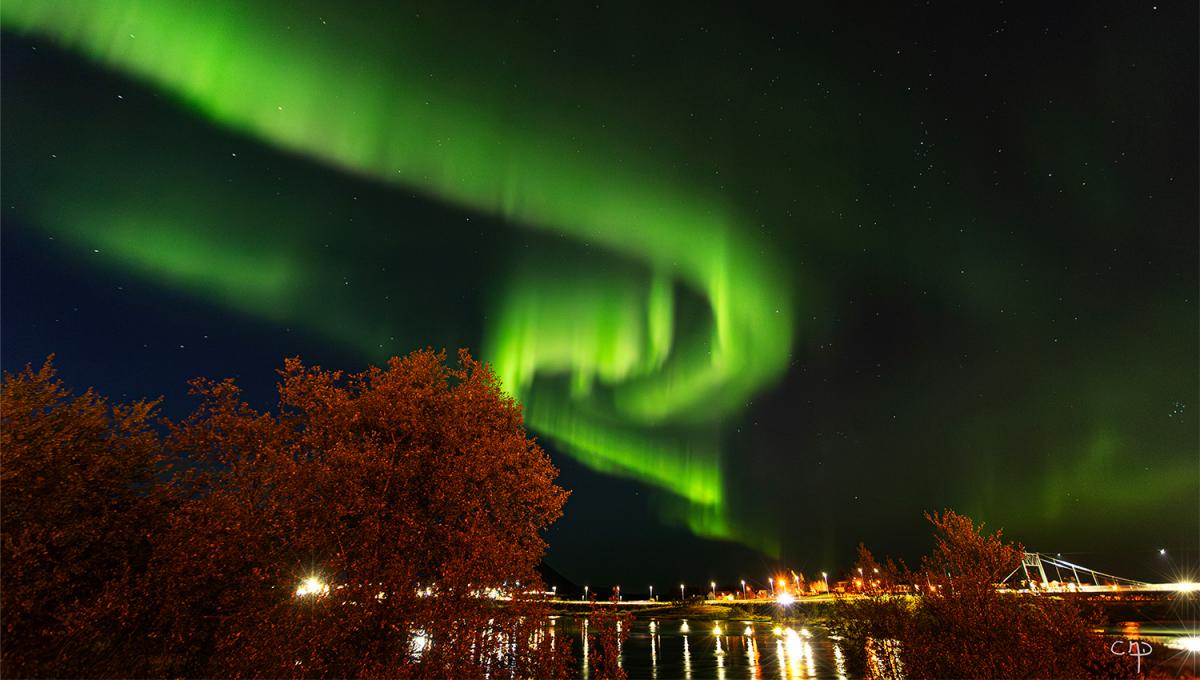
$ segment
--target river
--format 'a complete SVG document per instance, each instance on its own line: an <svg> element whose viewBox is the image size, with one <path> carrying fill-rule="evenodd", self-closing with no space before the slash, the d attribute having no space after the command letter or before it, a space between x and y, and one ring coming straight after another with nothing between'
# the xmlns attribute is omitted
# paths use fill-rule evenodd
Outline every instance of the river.
<svg viewBox="0 0 1200 680"><path fill-rule="evenodd" d="M805 679L812 678L848 678L842 646L822 626L784 626L762 621L647 618L634 621L628 638L621 648L621 664L631 679L671 680L689 680L757 678ZM1154 668L1177 674L1185 670L1195 675L1200 664L1200 636L1195 623L1171 622L1121 623L1105 632L1115 638L1140 640L1150 645L1150 650L1143 658L1143 668ZM586 623L582 618L556 617L555 624L558 634L570 635L574 641L574 651L579 660L579 677L592 678L586 658L583 636Z"/></svg>

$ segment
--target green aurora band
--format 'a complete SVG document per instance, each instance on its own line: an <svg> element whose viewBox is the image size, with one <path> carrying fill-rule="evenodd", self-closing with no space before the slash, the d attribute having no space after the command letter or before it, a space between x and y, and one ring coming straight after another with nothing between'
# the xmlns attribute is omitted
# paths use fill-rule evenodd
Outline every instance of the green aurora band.
<svg viewBox="0 0 1200 680"><path fill-rule="evenodd" d="M622 141L589 134L586 122L547 117L545 101L522 101L499 85L456 78L454 88L428 78L418 29L395 26L412 44L389 45L390 53L364 55L314 15L281 31L263 3L138 1L96 3L7 0L0 7L5 30L46 37L105 66L153 84L220 125L352 173L415 189L428 196L606 251L606 258L631 261L635 270L514 266L486 330L485 353L508 390L525 404L528 424L592 469L635 479L669 491L683 501L666 512L699 535L735 540L774 554L779 546L770 532L739 527L727 512L719 447L720 423L783 373L794 337L790 292L771 250L717 197L678 179ZM136 204L115 204L100 197L69 210L48 197L32 214L33 221L114 262L243 311L320 327L329 319L304 313L303 292L290 258L231 234L195 228ZM340 323L340 340L370 352L387 329ZM702 301L707 316L701 324L685 323L681 306L690 296Z"/></svg>

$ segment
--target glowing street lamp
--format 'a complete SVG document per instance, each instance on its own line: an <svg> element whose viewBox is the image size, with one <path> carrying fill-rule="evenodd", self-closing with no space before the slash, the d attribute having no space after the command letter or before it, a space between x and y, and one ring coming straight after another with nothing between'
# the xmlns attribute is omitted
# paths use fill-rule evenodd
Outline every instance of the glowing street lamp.
<svg viewBox="0 0 1200 680"><path fill-rule="evenodd" d="M744 579L741 580L741 585L743 593L743 599L747 598L746 597L746 583Z"/></svg>
<svg viewBox="0 0 1200 680"><path fill-rule="evenodd" d="M681 596L681 600L685 600L685 588L684 583L680 585Z"/></svg>
<svg viewBox="0 0 1200 680"><path fill-rule="evenodd" d="M715 590L715 581L711 581L713 582L710 582L711 592L712 590L713 599L717 598L716 597Z"/></svg>
<svg viewBox="0 0 1200 680"><path fill-rule="evenodd" d="M584 600L586 601L588 598L588 594L589 586L585 585L584 588Z"/></svg>
<svg viewBox="0 0 1200 680"><path fill-rule="evenodd" d="M328 585L323 583L314 576L303 580L296 590L296 597L302 597L309 596L324 595L328 593L329 589Z"/></svg>
<svg viewBox="0 0 1200 680"><path fill-rule="evenodd" d="M826 592L827 593L829 592L828 577L827 573L826 572L822 572L822 576L824 581Z"/></svg>
<svg viewBox="0 0 1200 680"><path fill-rule="evenodd" d="M1160 556L1165 556L1167 552L1165 548L1160 548L1159 553Z"/></svg>
<svg viewBox="0 0 1200 680"><path fill-rule="evenodd" d="M650 585L649 590L650 588L650 599L652 600L654 599L654 595L653 593L654 589L653 585Z"/></svg>

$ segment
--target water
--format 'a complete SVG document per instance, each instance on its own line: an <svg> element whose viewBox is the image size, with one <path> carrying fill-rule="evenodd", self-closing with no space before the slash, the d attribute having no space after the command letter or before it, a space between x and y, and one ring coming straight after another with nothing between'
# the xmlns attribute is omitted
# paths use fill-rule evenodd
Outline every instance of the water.
<svg viewBox="0 0 1200 680"><path fill-rule="evenodd" d="M1132 621L1120 623L1105 630L1105 635L1114 641L1116 652L1145 654L1141 660L1142 670L1152 670L1178 676L1190 675L1195 677L1200 671L1200 622L1172 621ZM1131 645L1129 641L1141 641L1149 644L1141 647Z"/></svg>
<svg viewBox="0 0 1200 680"><path fill-rule="evenodd" d="M687 680L753 678L846 678L841 649L821 627L777 626L767 621L659 619L634 621L628 638L621 650L622 665L630 678L647 678L653 680ZM575 655L583 658L581 621L576 619L560 619L557 625L559 632L573 635ZM580 677L591 678L591 673L585 660L580 660Z"/></svg>
<svg viewBox="0 0 1200 680"><path fill-rule="evenodd" d="M816 678L847 679L842 646L821 626L779 626L770 622L738 620L637 619L632 623L630 635L621 650L622 664L630 679L671 680L689 680L759 678L801 679ZM1178 673L1184 670L1196 674L1200 653L1185 649L1200 640L1195 624L1175 621L1120 624L1104 632L1113 639L1140 639L1150 643L1154 649L1143 660L1143 668ZM579 661L579 677L591 679L582 638L585 625L583 619L562 617L555 622L558 634L570 635L574 642L574 652Z"/></svg>

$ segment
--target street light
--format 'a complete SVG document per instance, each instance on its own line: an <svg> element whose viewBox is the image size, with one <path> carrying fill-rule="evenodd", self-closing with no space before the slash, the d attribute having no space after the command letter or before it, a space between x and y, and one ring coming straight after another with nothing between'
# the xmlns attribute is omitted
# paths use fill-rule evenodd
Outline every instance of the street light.
<svg viewBox="0 0 1200 680"><path fill-rule="evenodd" d="M716 599L715 588L715 581L709 583L712 591L713 599Z"/></svg>
<svg viewBox="0 0 1200 680"><path fill-rule="evenodd" d="M1159 551L1160 556L1165 556L1167 551L1166 550L1165 548L1161 548Z"/></svg>
<svg viewBox="0 0 1200 680"><path fill-rule="evenodd" d="M589 586L585 585L584 588L584 600L587 601L588 599L588 594Z"/></svg>
<svg viewBox="0 0 1200 680"><path fill-rule="evenodd" d="M620 590L620 586L616 584L615 590L616 590L617 597L618 603L621 599Z"/></svg>
<svg viewBox="0 0 1200 680"><path fill-rule="evenodd" d="M654 599L654 595L653 592L654 588L653 585L650 585L649 590L650 588L650 599L652 600Z"/></svg>
<svg viewBox="0 0 1200 680"><path fill-rule="evenodd" d="M741 585L743 593L743 599L747 598L746 597L746 583L744 579L741 580Z"/></svg>
<svg viewBox="0 0 1200 680"><path fill-rule="evenodd" d="M557 586L552 586L553 599L557 599Z"/></svg>
<svg viewBox="0 0 1200 680"><path fill-rule="evenodd" d="M681 596L681 601L685 599L685 588L684 584L680 584Z"/></svg>
<svg viewBox="0 0 1200 680"><path fill-rule="evenodd" d="M828 579L827 573L822 571L822 575L827 593L829 592Z"/></svg>
<svg viewBox="0 0 1200 680"><path fill-rule="evenodd" d="M297 597L324 595L328 594L329 590L328 585L322 582L316 576L310 576L302 581L295 592Z"/></svg>

